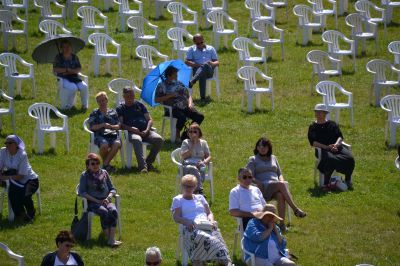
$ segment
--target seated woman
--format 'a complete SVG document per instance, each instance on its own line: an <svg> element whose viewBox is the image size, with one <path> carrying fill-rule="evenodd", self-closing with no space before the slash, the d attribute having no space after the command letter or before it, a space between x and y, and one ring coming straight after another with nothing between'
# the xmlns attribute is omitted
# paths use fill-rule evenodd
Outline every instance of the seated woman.
<svg viewBox="0 0 400 266"><path fill-rule="evenodd" d="M286 239L282 236L278 226L276 226L276 221L282 221L282 218L276 215L276 210L274 205L268 204L264 208L262 212L254 213L255 218L250 220L244 233L243 242L244 248L255 255L255 266L268 266L272 265L287 266L297 265L288 258L288 253L286 249ZM250 259L250 255L245 253L245 261L249 266Z"/></svg>
<svg viewBox="0 0 400 266"><path fill-rule="evenodd" d="M108 98L106 92L102 91L96 95L96 100L98 104L99 108L95 109L90 115L89 120L90 130L94 131L95 139L94 141L96 145L98 145L103 162L103 169L109 172L115 172L115 167L111 166L110 163L111 161L117 153L121 146L121 142L118 136L119 125L119 121L117 112L113 109L108 109Z"/></svg>
<svg viewBox="0 0 400 266"><path fill-rule="evenodd" d="M238 178L239 184L230 191L229 198L229 211L232 216L242 218L243 229L245 229L249 220L254 217L253 213L257 211L261 211L266 204L266 202L259 188L255 186L251 185L254 179L252 174L250 170L246 168L240 168L238 171Z"/></svg>
<svg viewBox="0 0 400 266"><path fill-rule="evenodd" d="M67 265L71 265L84 266L84 263L81 257L75 252L71 251L75 243L75 239L70 231L60 231L57 236L55 240L57 247L57 251L49 253L44 257L42 261L41 266Z"/></svg>
<svg viewBox="0 0 400 266"><path fill-rule="evenodd" d="M229 255L227 247L218 229L213 215L207 202L203 196L198 194L192 194L197 186L197 178L192 175L185 175L181 181L183 193L173 198L171 209L174 221L185 226L183 230L184 247L186 250L193 265L198 266L203 265L203 262L210 260L216 261L218 265L232 265Z"/></svg>
<svg viewBox="0 0 400 266"><path fill-rule="evenodd" d="M107 171L100 168L100 159L96 153L89 153L86 160L86 171L83 172L80 178L79 191L79 196L86 198L88 201L88 210L100 215L101 224L104 234L108 238L107 245L114 247L119 246L123 242L115 240L115 234L118 217L118 212L115 206L112 202L112 197L116 195L116 190L113 185Z"/></svg>
<svg viewBox="0 0 400 266"><path fill-rule="evenodd" d="M294 202L291 194L288 188L288 183L284 180L277 158L272 153L272 144L270 140L262 136L256 143L254 151L254 156L250 157L246 168L250 169L254 176L255 177L254 182L262 192L265 199L267 202L273 198L277 200L278 206L278 212L280 217L285 218L286 201L290 207L294 210L294 214L298 217L302 218L306 216L306 213L301 210ZM283 220L280 225L282 231L286 231L286 227Z"/></svg>
<svg viewBox="0 0 400 266"><path fill-rule="evenodd" d="M177 77L178 69L172 66L168 66L164 72L165 80L159 84L156 90L155 99L156 102L172 107L172 113L173 117L177 119L176 128L176 141L180 143L180 132L183 128L187 119L188 118L200 125L204 119L204 115L196 110L194 106L192 98L188 90L181 82L177 81Z"/></svg>
<svg viewBox="0 0 400 266"><path fill-rule="evenodd" d="M189 127L188 133L189 139L183 140L181 148L181 156L183 160L184 170L184 174L189 174L194 175L197 179L198 186L194 192L204 195L203 190L202 183L205 177L206 166L211 160L211 158L208 145L206 141L202 139L202 132L198 123L192 123Z"/></svg>
<svg viewBox="0 0 400 266"><path fill-rule="evenodd" d="M318 166L319 171L324 174L324 185L328 185L330 179L332 174L335 170L345 175L345 181L349 189L352 189L352 174L355 166L355 162L352 154L346 147L342 145L343 140L343 136L338 125L333 121L327 120L326 116L329 111L324 104L317 104L314 109L315 113L316 121L309 126L308 137L310 145L314 147L321 148L322 152L322 157Z"/></svg>
<svg viewBox="0 0 400 266"><path fill-rule="evenodd" d="M0 153L0 181L9 181L8 197L17 222L23 221L28 222L32 221L35 215L35 208L32 199L32 195L39 189L39 181L38 176L32 169L25 151L25 144L17 135L8 135L5 141L6 147L1 148Z"/></svg>
<svg viewBox="0 0 400 266"><path fill-rule="evenodd" d="M78 76L78 74L81 70L81 65L79 59L76 55L72 53L72 48L71 43L67 40L62 40L60 46L61 53L56 56L54 60L53 67L53 71L58 77L62 78L63 88L60 92L61 105L61 109L71 109L74 105L75 93L79 89L81 98L82 109L86 110L88 107L88 88L86 83L81 80Z"/></svg>

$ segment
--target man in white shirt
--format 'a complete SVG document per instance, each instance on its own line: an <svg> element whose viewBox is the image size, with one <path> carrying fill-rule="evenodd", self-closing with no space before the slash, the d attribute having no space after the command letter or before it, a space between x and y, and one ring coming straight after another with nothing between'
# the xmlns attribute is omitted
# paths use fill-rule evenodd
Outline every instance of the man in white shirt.
<svg viewBox="0 0 400 266"><path fill-rule="evenodd" d="M229 197L229 211L232 216L237 217L241 217L243 222L243 229L245 229L249 220L254 217L253 212L262 211L267 202L264 199L261 191L255 186L251 185L253 181L253 176L250 169L244 168L240 168L238 172L238 177L239 184L231 190Z"/></svg>

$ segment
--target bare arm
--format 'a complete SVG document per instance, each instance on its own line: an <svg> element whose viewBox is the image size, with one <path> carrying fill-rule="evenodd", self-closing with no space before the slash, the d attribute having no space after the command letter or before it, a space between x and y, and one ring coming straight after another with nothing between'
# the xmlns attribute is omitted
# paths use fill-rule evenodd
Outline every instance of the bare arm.
<svg viewBox="0 0 400 266"><path fill-rule="evenodd" d="M176 97L176 94L172 93L171 94L167 94L163 96L160 96L155 98L155 102L160 103L161 103L169 99Z"/></svg>
<svg viewBox="0 0 400 266"><path fill-rule="evenodd" d="M193 61L186 59L185 62L185 64L191 67L198 67L202 65L198 64Z"/></svg>
<svg viewBox="0 0 400 266"><path fill-rule="evenodd" d="M240 211L242 210L236 209L233 209L229 210L230 215L236 217L254 217L254 215L250 212Z"/></svg>

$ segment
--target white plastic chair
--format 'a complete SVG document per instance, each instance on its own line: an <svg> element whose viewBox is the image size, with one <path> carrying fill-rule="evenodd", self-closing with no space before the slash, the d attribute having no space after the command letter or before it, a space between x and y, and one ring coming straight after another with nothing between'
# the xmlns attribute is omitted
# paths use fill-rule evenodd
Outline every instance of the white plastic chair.
<svg viewBox="0 0 400 266"><path fill-rule="evenodd" d="M9 180L4 181L6 185L3 189L2 187L2 194L0 200L0 215L1 215L3 211L4 201L6 197L8 198L6 195L8 193L9 185ZM42 210L40 192L40 185L35 193L37 198L37 206L40 215L42 214ZM10 202L8 201L8 219L10 222L14 221L15 216L11 206Z"/></svg>
<svg viewBox="0 0 400 266"><path fill-rule="evenodd" d="M280 8L285 7L286 9L286 19L288 19L288 0L279 0L275 1L271 0L267 0L266 2L269 6L277 8Z"/></svg>
<svg viewBox="0 0 400 266"><path fill-rule="evenodd" d="M244 258L245 254L250 256L250 266L256 266L255 259L255 254L248 251L244 248L243 239L243 238L242 236L241 243L241 247L243 259L244 261ZM266 266L270 266L272 265L268 265ZM249 265L248 262L247 265Z"/></svg>
<svg viewBox="0 0 400 266"><path fill-rule="evenodd" d="M136 41L137 45L141 45L143 43L141 42L157 41L159 51L160 49L160 42L158 30L158 26L155 25L149 22L148 20L141 16L130 16L127 21L127 25L133 32L130 53L132 59L133 42ZM152 34L145 34L145 24L147 28L151 28L154 33Z"/></svg>
<svg viewBox="0 0 400 266"><path fill-rule="evenodd" d="M217 11L212 11L207 14L207 21L211 23L213 26L213 44L215 49L217 50L219 49L220 37L223 36L224 38L224 44L226 48L227 46L227 39L228 35L233 35L238 38L238 22L229 16L225 11L221 10L215 10ZM232 24L233 28L225 28L225 23L228 22Z"/></svg>
<svg viewBox="0 0 400 266"><path fill-rule="evenodd" d="M92 5L91 0L67 0L66 3L67 14L70 19L73 19L74 12L74 5L84 5L88 6Z"/></svg>
<svg viewBox="0 0 400 266"><path fill-rule="evenodd" d="M34 146L37 142L38 148L38 153L41 154L43 153L44 137L44 133L51 133L51 146L55 149L56 141L56 137L55 133L60 132L64 132L66 136L66 151L69 152L69 138L68 121L68 117L60 113L57 108L47 103L35 103L28 108L28 115L36 120L36 126L34 131L33 142ZM56 116L63 120L63 126L53 126L52 127L50 113L54 112Z"/></svg>
<svg viewBox="0 0 400 266"><path fill-rule="evenodd" d="M172 162L178 166L178 173L176 177L176 190L178 194L181 190L180 191L181 184L181 179L184 175L184 167L182 163L181 152L181 148L178 148L171 152L171 158ZM213 201L214 203L214 193L213 172L213 163L210 161L207 166L208 170L205 176L205 181L211 182L210 183L211 204Z"/></svg>
<svg viewBox="0 0 400 266"><path fill-rule="evenodd" d="M345 90L342 86L335 82L331 81L321 81L316 85L316 89L317 93L323 96L323 102L329 111L333 111L331 110L336 110L335 120L338 124L339 122L340 109L350 109L351 121L351 126L354 126L353 102L353 94ZM336 101L336 90L343 94L347 96L347 102L341 103Z"/></svg>
<svg viewBox="0 0 400 266"><path fill-rule="evenodd" d="M274 24L275 24L275 11L274 7L270 6L263 0L245 0L245 7L250 11L250 15L249 17L247 30L249 33L250 29L250 26L255 20L270 21ZM268 15L263 15L266 13L265 10L268 12Z"/></svg>
<svg viewBox="0 0 400 266"><path fill-rule="evenodd" d="M233 48L237 51L238 51L239 56L238 57L238 66L237 66L239 69L240 61L242 61L245 66L251 66L255 63L262 63L264 64L265 72L267 72L267 66L266 61L265 48L256 44L254 41L248 38L244 37L239 37L235 39L234 39L232 43ZM250 47L261 52L261 56L252 56L250 53Z"/></svg>
<svg viewBox="0 0 400 266"><path fill-rule="evenodd" d="M207 14L212 11L227 11L226 8L226 1L229 1L227 0L222 0L220 1L220 5L217 6L217 1L213 0L202 0L202 12L201 25L204 19L204 25L205 27L209 27L209 23L207 20Z"/></svg>
<svg viewBox="0 0 400 266"><path fill-rule="evenodd" d="M377 31L377 27L376 23L371 22L367 20L364 16L358 13L354 13L348 15L345 19L347 25L351 27L352 31L352 38L355 43L355 48L356 54L358 49L358 43L361 39L362 43L362 53L365 53L366 47L366 39L375 39L375 51L377 54L378 45L377 38L378 40Z"/></svg>
<svg viewBox="0 0 400 266"><path fill-rule="evenodd" d="M64 98L65 93L63 93L64 88L63 83L63 78L58 76L56 76L58 87L58 88L55 100L61 107L62 108L68 107L67 106L67 99ZM85 75L81 73L78 73L78 77L84 82L85 82L88 88L88 95L90 95L89 92L89 83L88 76ZM85 106L89 107L89 103L88 100Z"/></svg>
<svg viewBox="0 0 400 266"><path fill-rule="evenodd" d="M268 57L272 57L272 46L275 44L280 44L281 48L282 61L283 59L284 61L284 34L283 30L275 26L271 21L256 20L252 23L252 27L253 31L257 33L259 42L263 45L268 49Z"/></svg>
<svg viewBox="0 0 400 266"><path fill-rule="evenodd" d="M232 252L233 257L236 254L237 242L242 240L241 239L243 238L244 230L243 225L243 221L241 217L234 217L236 221L237 225L235 229L234 236L234 242ZM241 258L245 257L244 256L242 248L241 249Z"/></svg>
<svg viewBox="0 0 400 266"><path fill-rule="evenodd" d="M304 5L300 4L302 5L297 5L293 8L293 12L298 18L298 26L296 39L298 42L298 38L299 30L302 30L303 34L302 46L303 45L307 45L307 44L312 38L312 34L313 30L320 29L323 33L325 26L323 22L323 16L325 15L319 14L314 12L311 7Z"/></svg>
<svg viewBox="0 0 400 266"><path fill-rule="evenodd" d="M340 81L342 81L342 77L341 60L331 57L327 52L318 50L313 50L308 52L306 57L307 61L311 63L313 67L311 84L310 85L311 95L313 91L314 77L316 74L318 78L318 82L325 80L331 76L340 76ZM330 68L326 65L329 64L332 66Z"/></svg>
<svg viewBox="0 0 400 266"><path fill-rule="evenodd" d="M319 187L323 187L324 185L324 174L318 170L318 166L322 158L322 150L323 149L314 147L314 148L317 152L317 156L315 160L314 171L314 183L315 185L319 185ZM348 144L344 142L342 142L342 146L346 147L350 152L351 150L351 145ZM339 174L335 171L334 171L331 176L336 176ZM317 173L319 173L319 180L317 180Z"/></svg>
<svg viewBox="0 0 400 266"><path fill-rule="evenodd" d="M168 56L161 53L155 48L153 46L147 45L140 45L136 48L135 53L136 51L136 56L140 58L142 62L142 68L141 66L140 76L139 80L142 80L143 75L143 71L146 74L156 67L156 66L153 62L153 56L156 56L160 58L164 61L168 61Z"/></svg>
<svg viewBox="0 0 400 266"><path fill-rule="evenodd" d="M88 210L88 202L86 198L82 197L80 197L78 193L79 191L79 183L76 187L76 194L82 201L83 208L82 212L88 212L88 225L87 236L87 240L91 240L92 228L92 222L93 218L96 214L95 213ZM121 214L121 209L120 196L121 195L117 194L114 197L115 201L115 205L118 213L117 225L118 229L118 234L120 240L121 238L122 233Z"/></svg>
<svg viewBox="0 0 400 266"><path fill-rule="evenodd" d="M195 26L196 28L196 32L198 32L198 25L197 12L190 9L184 4L180 2L172 2L167 5L167 11L172 14L173 18L173 23L174 23L176 27L180 27L186 29L187 26ZM193 19L186 19L184 18L188 15L184 15L183 10L191 16L193 16Z"/></svg>
<svg viewBox="0 0 400 266"><path fill-rule="evenodd" d="M106 69L107 73L111 73L110 66L110 59L114 58L118 60L118 75L121 76L121 45L115 42L111 37L106 34L102 33L92 33L88 38L88 42L95 47L95 51L93 57L94 76L99 76L99 71L100 61L102 58L106 59ZM117 51L114 53L109 53L107 47L110 43Z"/></svg>
<svg viewBox="0 0 400 266"><path fill-rule="evenodd" d="M25 16L26 20L28 18L29 0L18 0L16 4L14 0L2 0L2 5L4 9L10 10L17 14L17 10L19 9L23 9L25 12Z"/></svg>
<svg viewBox="0 0 400 266"><path fill-rule="evenodd" d="M42 20L39 24L39 30L45 34L45 40L50 39L61 34L66 35L72 35L72 32L66 28L59 22L55 20L50 20L45 19L47 20Z"/></svg>
<svg viewBox="0 0 400 266"><path fill-rule="evenodd" d="M342 33L338 31L334 30L329 30L322 33L322 40L326 43L328 44L328 51L329 55L337 59L339 59L343 61L343 56L346 55L351 55L352 57L353 63L353 67L354 73L356 70L356 52L355 48L354 41L349 39ZM340 47L340 43L347 43L350 45L350 49L346 50L341 49Z"/></svg>
<svg viewBox="0 0 400 266"><path fill-rule="evenodd" d="M260 94L271 94L271 98L272 110L274 110L274 105L273 82L273 78L269 77L263 73L257 68L253 66L244 66L237 71L237 75L240 79L244 81L244 91L241 103L241 107L243 108L245 95L247 98L247 110L250 114L253 111L252 106L253 104L252 102L254 94L256 97L256 104L258 109L262 108L261 107L260 101ZM267 87L258 87L257 82L257 74L264 80L268 82Z"/></svg>
<svg viewBox="0 0 400 266"><path fill-rule="evenodd" d="M396 127L400 125L400 95L388 95L384 97L380 100L380 105L382 109L388 112L388 118L385 125L385 142L387 141L388 137L388 132L390 132L390 139L389 146L393 147L394 146L396 145Z"/></svg>
<svg viewBox="0 0 400 266"><path fill-rule="evenodd" d="M324 8L323 1L324 0L308 0L308 4L309 2L312 6L313 10L315 13L323 15L322 17L321 17L323 21L323 25L326 25L326 16L329 15L334 15L335 19L335 26L336 30L338 28L337 9L336 0L327 0L327 2L333 6L331 7L333 8L329 9Z"/></svg>
<svg viewBox="0 0 400 266"><path fill-rule="evenodd" d="M180 255L182 255L181 264L183 266L188 266L189 257L184 244L184 232L185 226L181 224L178 224L178 233L179 231L178 243L176 253L176 261L179 261Z"/></svg>
<svg viewBox="0 0 400 266"><path fill-rule="evenodd" d="M398 155L395 160L395 164L396 168L400 170L400 158Z"/></svg>
<svg viewBox="0 0 400 266"><path fill-rule="evenodd" d="M108 12L110 7L112 7L114 3L113 0L106 0L102 1L104 2L103 8L102 10L106 12ZM99 3L98 6L100 8L99 6L101 5Z"/></svg>
<svg viewBox="0 0 400 266"><path fill-rule="evenodd" d="M21 84L22 80L31 79L32 81L32 96L34 99L36 92L34 69L33 64L28 63L17 54L9 53L2 53L0 56L0 66L4 67L5 71L5 78L8 82L9 93L8 91L9 96L14 97L14 85L16 82L17 91L18 95L21 95ZM28 73L20 73L20 71L24 69L22 67L30 69Z"/></svg>
<svg viewBox="0 0 400 266"><path fill-rule="evenodd" d="M149 0L149 15L150 17L150 12L152 4L154 3L155 13L155 19L159 19L160 16L163 16L163 12L166 8L169 3L174 2L174 0ZM182 0L179 1L182 2Z"/></svg>
<svg viewBox="0 0 400 266"><path fill-rule="evenodd" d="M15 260L18 261L18 266L25 266L25 261L23 256L15 253L5 244L1 242L0 243L0 249L4 250L10 258Z"/></svg>
<svg viewBox="0 0 400 266"><path fill-rule="evenodd" d="M82 6L78 8L77 12L77 16L81 18L82 20L80 38L86 41L87 43L87 31L90 30L97 32L99 32L99 30L105 31L106 34L108 34L108 18L98 9L92 6ZM96 21L102 20L102 23L96 23Z"/></svg>
<svg viewBox="0 0 400 266"><path fill-rule="evenodd" d="M389 52L393 54L394 56L394 64L400 64L400 41L394 41L390 43L389 42L388 48Z"/></svg>
<svg viewBox="0 0 400 266"><path fill-rule="evenodd" d="M16 47L16 36L20 35L24 35L25 37L25 49L28 50L28 30L27 21L20 18L15 14L11 11L7 10L0 10L0 30L3 36L3 46L5 51L8 51L8 40L9 36L13 37L13 48L15 51ZM22 24L22 30L21 27L15 28L14 24Z"/></svg>
<svg viewBox="0 0 400 266"><path fill-rule="evenodd" d="M189 41L192 41L193 37L187 30L182 28L176 27L168 29L167 34L168 39L172 42L173 46L172 47L172 53L175 51L177 55L178 59L184 61L186 56L187 51L188 51L191 46L192 45L186 46L185 45L185 39Z"/></svg>
<svg viewBox="0 0 400 266"><path fill-rule="evenodd" d="M0 97L9 102L8 107L9 108L4 107L0 107L0 132L2 128L2 116L6 115L10 115L11 119L12 126L14 134L16 134L15 119L14 103L14 99L5 94L4 92L0 90Z"/></svg>
<svg viewBox="0 0 400 266"><path fill-rule="evenodd" d="M112 80L108 83L108 87L109 91L115 94L115 98L116 100L115 105L116 107L120 104L124 102L123 97L123 90L125 87L129 87L134 89L134 91L140 94L141 90L137 87L133 81L127 79L121 78L117 78Z"/></svg>
<svg viewBox="0 0 400 266"><path fill-rule="evenodd" d="M382 86L384 88L397 87L400 85L399 80L400 70L396 69L391 63L385 60L379 59L375 59L368 62L366 66L367 71L374 75L372 84L370 92L370 103L371 101L373 91L375 95L375 106L379 106L380 102L381 90Z"/></svg>
<svg viewBox="0 0 400 266"><path fill-rule="evenodd" d="M348 0L338 0L339 4L338 2L338 15L342 16L343 15L348 11Z"/></svg>
<svg viewBox="0 0 400 266"><path fill-rule="evenodd" d="M40 9L41 13L40 21L44 19L51 19L55 20L57 19L61 19L64 21L64 25L66 25L66 11L65 6L60 4L57 0L34 0L34 5ZM60 13L53 13L52 9L52 3L57 10L60 10Z"/></svg>
<svg viewBox="0 0 400 266"><path fill-rule="evenodd" d="M206 96L211 96L212 87L211 85L212 83L210 82L214 81L215 83L215 89L217 98L219 101L220 95L220 89L219 72L219 68L218 66L214 68L214 72L213 77L207 79L206 82Z"/></svg>
<svg viewBox="0 0 400 266"><path fill-rule="evenodd" d="M366 17L367 18L369 22L378 23L383 23L384 25L384 30L385 34L387 34L387 30L385 14L385 9L379 7L368 0L358 0L355 4L355 10ZM382 14L378 17L373 17L372 15L376 13L380 13ZM370 11L373 10L373 13Z"/></svg>
<svg viewBox="0 0 400 266"><path fill-rule="evenodd" d="M381 4L382 6L385 10L385 16L387 25L388 24L391 22L393 15L393 8L400 8L400 1L382 0L381 0Z"/></svg>
<svg viewBox="0 0 400 266"><path fill-rule="evenodd" d="M162 123L161 135L164 139L164 134L165 124L168 120L170 124L170 139L171 143L175 143L176 137L176 127L177 119L173 117L172 112L172 106L162 105L160 106L164 107L164 112L165 110L165 109L168 110L168 114L165 114L165 112L164 113Z"/></svg>
<svg viewBox="0 0 400 266"><path fill-rule="evenodd" d="M129 0L114 0L115 3L119 5L119 12L118 12L120 20L120 24L121 28L120 31L124 32L125 30L125 26L126 22L125 21L127 17L134 16L143 16L143 4L140 0L135 0L131 1L136 5L138 6L138 9L130 9L129 2ZM118 25L118 18L116 21ZM117 30L118 26L116 26Z"/></svg>

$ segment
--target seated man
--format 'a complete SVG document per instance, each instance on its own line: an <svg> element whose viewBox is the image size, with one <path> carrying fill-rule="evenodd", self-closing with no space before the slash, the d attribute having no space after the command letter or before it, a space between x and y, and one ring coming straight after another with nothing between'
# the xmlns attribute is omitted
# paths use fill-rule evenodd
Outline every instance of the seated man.
<svg viewBox="0 0 400 266"><path fill-rule="evenodd" d="M253 178L252 174L250 169L245 168L240 168L238 172L238 177L239 184L230 191L229 200L229 211L232 216L237 217L241 217L243 224L243 230L245 230L249 220L254 217L253 213L258 211L262 211L266 203L266 202L261 192L258 187L251 185Z"/></svg>
<svg viewBox="0 0 400 266"><path fill-rule="evenodd" d="M213 77L214 73L214 68L218 66L219 62L214 47L204 44L204 39L202 35L198 33L193 36L194 45L189 48L185 62L189 66L193 68L193 73L194 73L189 85L190 89L198 80L199 82L201 100L205 100L206 94L206 80Z"/></svg>
<svg viewBox="0 0 400 266"><path fill-rule="evenodd" d="M176 128L176 141L180 143L180 132L183 128L185 124L187 118L189 118L200 125L204 119L204 115L196 110L193 103L192 98L188 90L181 82L177 81L177 76L178 70L172 66L168 66L164 72L165 80L159 84L156 90L155 97L155 101L172 107L172 115L177 119Z"/></svg>
<svg viewBox="0 0 400 266"><path fill-rule="evenodd" d="M96 95L96 100L99 107L91 112L88 122L90 126L90 130L94 131L95 138L94 143L98 145L103 162L103 169L109 172L114 172L115 168L109 164L117 153L121 146L121 142L118 136L119 124L118 116L115 110L108 108L108 98L106 92L102 91Z"/></svg>
<svg viewBox="0 0 400 266"><path fill-rule="evenodd" d="M124 103L117 107L117 113L119 118L121 129L129 131L129 140L133 145L134 150L138 164L139 169L142 173L146 173L153 168L152 162L153 163L164 142L161 136L151 130L153 123L153 121L145 106L140 102L135 100L135 96L133 88L129 87L123 88ZM142 146L142 141L152 144L151 150L145 161Z"/></svg>

